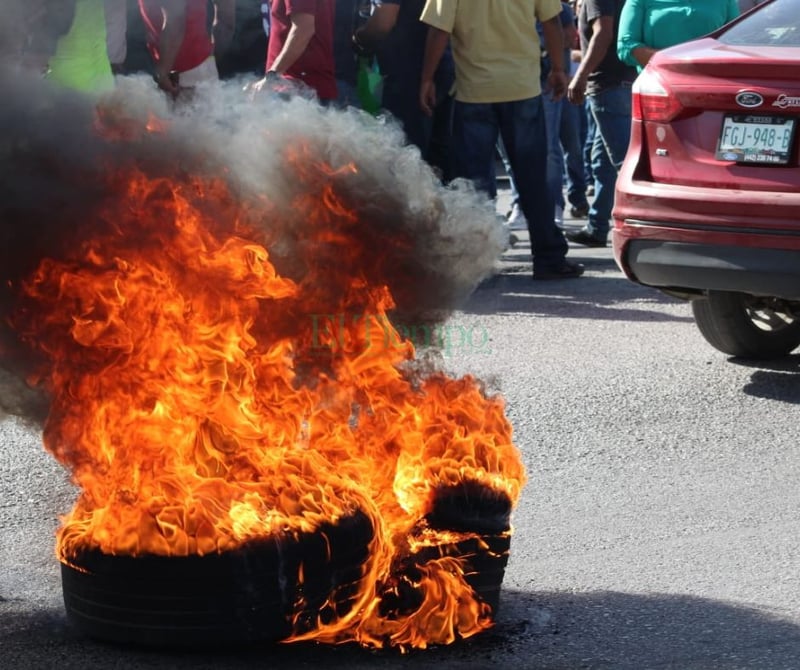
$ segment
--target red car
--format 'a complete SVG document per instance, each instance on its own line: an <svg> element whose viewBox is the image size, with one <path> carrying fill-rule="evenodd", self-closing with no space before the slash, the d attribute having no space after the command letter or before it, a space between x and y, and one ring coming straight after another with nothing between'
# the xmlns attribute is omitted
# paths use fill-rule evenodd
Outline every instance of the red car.
<svg viewBox="0 0 800 670"><path fill-rule="evenodd" d="M632 140L617 181L612 240L616 262L629 279L691 301L696 324L710 344L730 356L769 358L785 356L800 345L800 8L797 0L770 0L706 37L656 53L633 86Z"/></svg>

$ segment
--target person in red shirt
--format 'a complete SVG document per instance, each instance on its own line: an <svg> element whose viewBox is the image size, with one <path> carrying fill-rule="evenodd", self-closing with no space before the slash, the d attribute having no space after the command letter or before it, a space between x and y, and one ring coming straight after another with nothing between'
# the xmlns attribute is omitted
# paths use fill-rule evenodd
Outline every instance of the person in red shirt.
<svg viewBox="0 0 800 670"><path fill-rule="evenodd" d="M177 96L180 88L195 86L202 81L218 79L215 57L229 46L235 28L235 0L213 0L215 15L213 19L213 34L209 32L208 0L138 0L147 35L147 45L155 63L154 78L160 89Z"/></svg>
<svg viewBox="0 0 800 670"><path fill-rule="evenodd" d="M313 89L322 102L333 102L337 96L333 42L335 9L335 0L272 0L270 7L270 27L267 51L266 76L254 85L256 91L260 90L267 84L278 78L301 82Z"/></svg>

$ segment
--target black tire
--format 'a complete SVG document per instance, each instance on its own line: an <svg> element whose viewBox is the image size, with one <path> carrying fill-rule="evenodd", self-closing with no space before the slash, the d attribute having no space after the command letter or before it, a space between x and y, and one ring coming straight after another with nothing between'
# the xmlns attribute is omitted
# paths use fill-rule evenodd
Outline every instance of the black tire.
<svg viewBox="0 0 800 670"><path fill-rule="evenodd" d="M709 291L706 297L692 300L692 308L695 322L704 338L716 349L730 356L759 359L772 359L784 357L800 346L800 320L793 315L780 300L724 291Z"/></svg>
<svg viewBox="0 0 800 670"><path fill-rule="evenodd" d="M138 556L110 555L91 549L61 564L63 594L68 621L78 632L92 638L135 646L187 649L228 648L244 643L265 643L281 641L295 632L312 631L321 615L329 620L346 615L355 605L374 531L370 518L360 510L336 523L323 523L316 532L279 535L248 543L241 548L217 554L168 557L149 555ZM297 612L298 601L305 605ZM298 577L302 569L305 579Z"/></svg>

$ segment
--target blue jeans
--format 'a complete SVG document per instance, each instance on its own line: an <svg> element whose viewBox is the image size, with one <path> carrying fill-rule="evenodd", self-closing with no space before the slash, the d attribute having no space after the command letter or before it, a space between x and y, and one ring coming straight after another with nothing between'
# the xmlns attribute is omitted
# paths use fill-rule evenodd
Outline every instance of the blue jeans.
<svg viewBox="0 0 800 670"><path fill-rule="evenodd" d="M587 186L590 184L594 185L594 179L591 158L592 147L594 142L594 138L596 130L596 125L592 114L589 100L587 99L584 104L586 121L586 126L583 153L585 180Z"/></svg>
<svg viewBox="0 0 800 670"><path fill-rule="evenodd" d="M542 97L545 114L545 120L547 139L547 184L553 203L563 209L565 204L563 194L564 153L561 145L560 136L562 109L566 102L564 98L554 102L548 93L544 93Z"/></svg>
<svg viewBox="0 0 800 670"><path fill-rule="evenodd" d="M565 171L567 190L567 198L573 207L584 207L588 205L586 197L586 182L583 157L583 146L585 141L586 111L584 105L576 105L566 102L562 106L560 132L560 140L564 155Z"/></svg>
<svg viewBox="0 0 800 670"><path fill-rule="evenodd" d="M534 264L539 269L556 268L562 264L567 252L567 242L553 220L554 204L547 185L547 141L542 96L527 99L501 103L475 103L455 102L453 121L453 166L455 176L472 180L478 189L485 191L492 199L496 193L494 177L494 158L498 135L502 139L519 196L519 205L528 223Z"/></svg>
<svg viewBox="0 0 800 670"><path fill-rule="evenodd" d="M598 237L604 237L608 234L614 199L614 192L617 175L626 153L630 139L631 123L631 86L627 84L607 89L589 97L592 115L596 125L596 129L592 151L592 165L595 183L595 197L589 212L587 231Z"/></svg>
<svg viewBox="0 0 800 670"><path fill-rule="evenodd" d="M351 107L361 108L360 102L358 96L357 89L355 85L347 81L341 79L337 79L337 94L336 105L342 108Z"/></svg>
<svg viewBox="0 0 800 670"><path fill-rule="evenodd" d="M566 103L563 99L555 102L545 92L541 97L545 115L545 123L547 139L547 157L546 180L553 203L563 209L565 204L563 196L564 166L564 153L560 138L560 130L563 107ZM508 160L507 154L501 142L499 142L497 148L510 179L511 199L511 205L518 204L519 196L515 182L513 171Z"/></svg>

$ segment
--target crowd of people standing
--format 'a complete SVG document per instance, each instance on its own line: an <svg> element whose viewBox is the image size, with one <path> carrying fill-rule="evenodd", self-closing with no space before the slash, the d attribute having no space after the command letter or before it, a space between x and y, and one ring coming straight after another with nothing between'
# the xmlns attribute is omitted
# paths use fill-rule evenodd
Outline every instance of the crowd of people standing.
<svg viewBox="0 0 800 670"><path fill-rule="evenodd" d="M369 99L401 124L410 145L415 145L444 181L465 177L490 198L496 198L496 159L503 157L515 197L508 224L527 228L530 236L535 280L581 277L584 267L567 259L569 243L592 247L606 247L616 180L630 137L632 83L656 51L712 31L762 0L361 0L252 0L265 46L256 63L247 63L245 70L263 75L249 85L253 91L290 84L290 90L309 90L323 106L365 106ZM116 74L126 72L128 19L134 3L144 30L154 84L175 99L206 81L220 78L220 60L242 32L237 20L246 1L238 0L32 0L22 12L29 24L39 23L20 46L20 61L37 68L58 84L89 92L109 90ZM563 231L562 220L566 205L573 217L587 219L581 230Z"/></svg>

